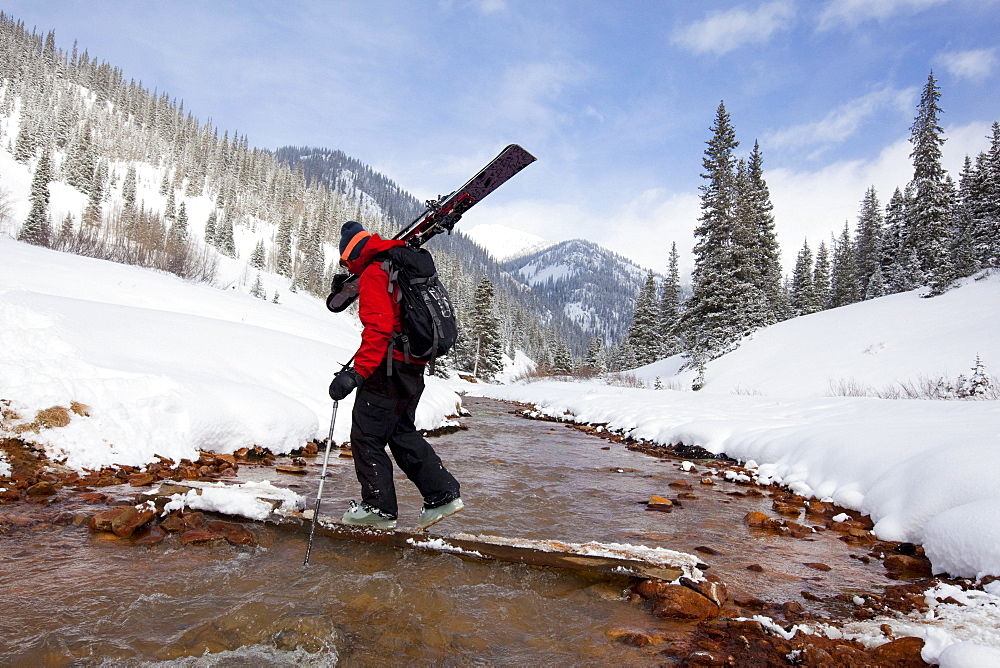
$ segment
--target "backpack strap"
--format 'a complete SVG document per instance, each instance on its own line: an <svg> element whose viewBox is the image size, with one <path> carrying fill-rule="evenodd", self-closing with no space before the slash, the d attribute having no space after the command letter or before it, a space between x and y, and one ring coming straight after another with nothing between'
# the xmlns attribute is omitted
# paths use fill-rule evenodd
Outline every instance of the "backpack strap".
<svg viewBox="0 0 1000 668"><path fill-rule="evenodd" d="M390 337L387 349L386 358L386 372L387 376L392 376L392 363L396 340L399 339L402 344L402 349L404 353L404 358L406 363L410 363L410 349L408 337L402 332L393 332ZM397 288L398 278L398 270L388 258L381 263L381 268L387 275L389 279L387 289L390 296L395 302L400 303L402 295Z"/></svg>

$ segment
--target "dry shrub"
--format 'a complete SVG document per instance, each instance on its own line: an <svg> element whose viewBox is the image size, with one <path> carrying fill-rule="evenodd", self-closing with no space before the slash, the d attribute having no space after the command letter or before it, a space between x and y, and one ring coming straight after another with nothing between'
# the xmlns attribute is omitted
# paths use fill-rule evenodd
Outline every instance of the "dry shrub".
<svg viewBox="0 0 1000 668"><path fill-rule="evenodd" d="M70 414L67 408L60 406L54 406L37 412L35 423L41 429L64 427L70 424L71 420Z"/></svg>
<svg viewBox="0 0 1000 668"><path fill-rule="evenodd" d="M646 383L633 373L627 372L618 372L614 373L610 373L606 375L606 380L609 385L630 388L647 388Z"/></svg>

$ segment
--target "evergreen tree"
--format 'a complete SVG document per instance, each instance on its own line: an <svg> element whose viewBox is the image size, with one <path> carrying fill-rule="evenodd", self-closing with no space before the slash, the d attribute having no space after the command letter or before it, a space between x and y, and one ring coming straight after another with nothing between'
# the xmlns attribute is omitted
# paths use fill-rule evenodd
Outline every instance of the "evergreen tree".
<svg viewBox="0 0 1000 668"><path fill-rule="evenodd" d="M127 171L122 190L122 197L124 205L128 208L133 208L136 206L137 192L137 179L136 170L134 165L130 165Z"/></svg>
<svg viewBox="0 0 1000 668"><path fill-rule="evenodd" d="M798 255L793 273L791 291L791 307L796 315L805 315L820 310L815 292L813 278L813 259L811 250L806 240Z"/></svg>
<svg viewBox="0 0 1000 668"><path fill-rule="evenodd" d="M942 291L953 278L951 262L950 215L951 207L945 182L945 172L941 164L942 146L945 140L938 118L942 111L938 104L940 93L932 72L925 86L918 107L918 113L911 127L911 142L913 149L910 155L914 166L914 174L912 182L914 197L908 218L913 241L920 267L929 280L934 293Z"/></svg>
<svg viewBox="0 0 1000 668"><path fill-rule="evenodd" d="M633 344L639 365L649 364L659 358L661 346L660 328L661 324L659 304L657 298L657 284L653 272L649 271L645 283L638 296L632 322L628 332L628 338Z"/></svg>
<svg viewBox="0 0 1000 668"><path fill-rule="evenodd" d="M250 266L259 269L263 269L264 267L266 257L264 247L263 239L258 241L258 242L250 258Z"/></svg>
<svg viewBox="0 0 1000 668"><path fill-rule="evenodd" d="M885 223L882 246L881 265L886 282L887 291L891 294L912 289L909 278L904 270L904 266L908 251L906 220L906 212L909 206L901 190L897 187L886 208Z"/></svg>
<svg viewBox="0 0 1000 668"><path fill-rule="evenodd" d="M693 295L686 303L682 321L683 335L688 349L699 348L710 358L719 356L734 347L742 336L774 320L767 296L757 283L752 247L758 235L746 216L737 217L737 201L741 177L733 153L738 144L724 104L720 103L703 161L705 183L700 188L702 213L695 231L695 265L692 275Z"/></svg>
<svg viewBox="0 0 1000 668"><path fill-rule="evenodd" d="M678 333L682 309L681 304L681 292L679 268L679 254L677 250L676 241L671 248L666 279L662 282L660 292L660 317L659 330L661 335L662 349L662 356L667 357L683 352L683 345L678 335Z"/></svg>
<svg viewBox="0 0 1000 668"><path fill-rule="evenodd" d="M870 279L867 286L865 296L866 300L874 299L887 295L886 287L880 266L876 266L875 270Z"/></svg>
<svg viewBox="0 0 1000 668"><path fill-rule="evenodd" d="M251 289L250 294L256 298L266 300L267 296L263 286L260 273L258 271L254 284Z"/></svg>
<svg viewBox="0 0 1000 668"><path fill-rule="evenodd" d="M780 258L780 247L777 239L772 205L768 187L763 177L762 158L759 143L755 142L751 155L747 162L744 177L741 182L738 207L750 231L749 246L753 267L755 284L768 299L772 316L764 324L785 318L788 307L781 289L782 273Z"/></svg>
<svg viewBox="0 0 1000 668"><path fill-rule="evenodd" d="M605 371L605 363L604 346L600 337L596 336L592 336L589 343L584 363L585 366L598 372Z"/></svg>
<svg viewBox="0 0 1000 668"><path fill-rule="evenodd" d="M29 195L30 207L28 215L18 235L18 240L41 246L49 246L51 242L51 227L49 221L49 208L50 195L48 186L52 178L52 168L49 155L46 150L39 160L33 178Z"/></svg>
<svg viewBox="0 0 1000 668"><path fill-rule="evenodd" d="M856 279L859 289L859 293L867 299L869 285L877 269L881 274L883 221L881 206L874 185L868 190L863 198L859 215L856 236L856 262L857 274Z"/></svg>
<svg viewBox="0 0 1000 668"><path fill-rule="evenodd" d="M491 380L502 368L502 343L500 339L500 325L495 306L495 289L493 283L484 276L480 280L476 288L473 303L473 312L469 335L474 343L473 375Z"/></svg>
<svg viewBox="0 0 1000 668"><path fill-rule="evenodd" d="M552 367L555 372L566 374L573 371L575 364L567 343L562 337L557 337L553 343L552 360L553 360Z"/></svg>
<svg viewBox="0 0 1000 668"><path fill-rule="evenodd" d="M279 275L290 277L292 266L291 259L291 242L292 222L288 217L282 219L279 224L273 249L274 257L274 268Z"/></svg>
<svg viewBox="0 0 1000 668"><path fill-rule="evenodd" d="M204 231L204 237L206 243L214 245L217 225L217 212L213 207L208 217Z"/></svg>
<svg viewBox="0 0 1000 668"><path fill-rule="evenodd" d="M968 194L970 198L969 207L972 212L970 230L974 254L977 264L982 267L1000 267L1000 122L993 122L992 129L991 144L988 151L981 153L976 159L974 191Z"/></svg>
<svg viewBox="0 0 1000 668"><path fill-rule="evenodd" d="M821 242L816 254L816 258L813 276L813 288L815 295L818 310L824 310L832 307L831 288L831 272L829 252L825 242Z"/></svg>
<svg viewBox="0 0 1000 668"><path fill-rule="evenodd" d="M227 209L223 216L223 220L218 223L213 236L213 243L220 253L228 257L235 258L236 254L234 235L233 214L232 209Z"/></svg>
<svg viewBox="0 0 1000 668"><path fill-rule="evenodd" d="M862 297L857 277L858 273L855 247L850 238L849 228L846 223L840 238L835 245L833 261L831 271L831 307L838 307L857 302Z"/></svg>
<svg viewBox="0 0 1000 668"><path fill-rule="evenodd" d="M91 127L88 121L69 146L66 159L63 168L65 179L69 184L88 194L93 184L93 177L97 159L95 153L91 138Z"/></svg>
<svg viewBox="0 0 1000 668"><path fill-rule="evenodd" d="M186 204L182 201L179 206L174 224L172 225L171 229L174 235L177 239L184 240L188 237L188 217L186 209Z"/></svg>
<svg viewBox="0 0 1000 668"><path fill-rule="evenodd" d="M165 207L164 218L168 221L174 221L176 218L176 205L175 192L172 188L168 188Z"/></svg>

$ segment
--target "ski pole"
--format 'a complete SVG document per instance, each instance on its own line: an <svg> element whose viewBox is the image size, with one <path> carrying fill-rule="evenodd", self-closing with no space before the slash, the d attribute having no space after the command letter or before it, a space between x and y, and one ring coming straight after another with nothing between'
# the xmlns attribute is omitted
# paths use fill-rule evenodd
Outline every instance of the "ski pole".
<svg viewBox="0 0 1000 668"><path fill-rule="evenodd" d="M339 401L334 400L333 405L332 414L326 447L324 461L313 512L312 521L304 562L304 566L308 565L314 534L318 519L325 480L327 476L327 470L333 438L338 406Z"/></svg>

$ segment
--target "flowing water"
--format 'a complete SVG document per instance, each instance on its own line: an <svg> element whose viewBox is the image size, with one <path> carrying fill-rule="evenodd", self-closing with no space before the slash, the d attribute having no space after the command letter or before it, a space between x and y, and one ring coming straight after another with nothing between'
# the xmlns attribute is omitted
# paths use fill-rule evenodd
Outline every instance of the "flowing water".
<svg viewBox="0 0 1000 668"><path fill-rule="evenodd" d="M0 506L0 519L23 527L0 535L0 665L303 665L634 664L655 663L662 646L641 648L610 641L609 632L626 628L677 637L686 627L654 619L647 605L627 600L629 582L521 566L464 561L455 556L316 538L308 567L302 567L306 537L255 524L259 547L180 546L175 537L149 548L92 534L84 528L29 521L24 507ZM441 533L464 532L518 537L642 544L696 553L696 547L709 547L718 554L700 556L735 595L778 601L796 600L811 610L836 613L800 596L806 589L824 598L842 592L864 593L886 582L877 561L869 566L847 556L856 552L825 531L812 539L793 539L750 531L741 520L750 509L770 512L771 498L736 496L742 488L726 483L700 488L701 471L681 472L678 461L658 460L562 425L514 417L511 405L469 397L468 430L432 439L436 450L462 484L466 510L434 528ZM332 478L326 482L322 514L339 515L358 489L350 459L331 458ZM676 496L667 485L680 479L693 483L695 497L670 513L648 512L643 502L652 494ZM240 480L269 478L314 499L317 480L242 466ZM410 484L400 478L400 526L413 525L421 503ZM827 562L834 570L822 573L806 563ZM73 509L70 499L57 507Z"/></svg>

